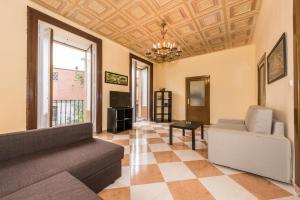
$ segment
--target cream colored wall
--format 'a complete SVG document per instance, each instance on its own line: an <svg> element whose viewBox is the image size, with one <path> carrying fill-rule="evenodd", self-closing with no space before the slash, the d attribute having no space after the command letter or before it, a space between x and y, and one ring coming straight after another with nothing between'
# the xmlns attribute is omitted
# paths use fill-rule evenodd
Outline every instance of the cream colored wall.
<svg viewBox="0 0 300 200"><path fill-rule="evenodd" d="M161 64L155 66L154 77L154 89L156 90L162 87L173 92L173 119L180 120L185 119L185 77L189 77L206 75L210 75L210 80L211 123L216 123L218 118L238 118L243 119L249 105L256 104L256 68L254 67L254 48L253 44L248 46L222 51L205 55L188 58L169 63Z"/></svg>
<svg viewBox="0 0 300 200"><path fill-rule="evenodd" d="M93 35L102 39L103 45L103 80L104 82L104 72L107 70L121 74L128 75L129 57L130 50L107 39L85 28L47 10L29 1L15 0L12 0L4 2L0 8L0 21L1 27L0 36L0 42L1 46L0 51L0 66L1 70L0 77L0 133L22 130L25 130L26 126L26 93L27 45L27 5L45 13ZM128 87L106 84L103 82L103 129L106 130L106 122L107 108L109 100L108 94L109 90L128 91Z"/></svg>
<svg viewBox="0 0 300 200"><path fill-rule="evenodd" d="M257 25L256 30L254 36L254 42L256 46L255 51L256 52L255 59L255 63L257 63L261 57L266 51L268 55L278 40L281 36L283 32L287 32L287 47L288 69L288 75L281 79L268 85L266 89L266 106L274 109L276 118L285 122L288 136L292 140L294 140L294 134L293 99L294 95L293 86L289 83L293 81L293 0L276 0L276 4L273 0L263 0L260 14L257 21Z"/></svg>

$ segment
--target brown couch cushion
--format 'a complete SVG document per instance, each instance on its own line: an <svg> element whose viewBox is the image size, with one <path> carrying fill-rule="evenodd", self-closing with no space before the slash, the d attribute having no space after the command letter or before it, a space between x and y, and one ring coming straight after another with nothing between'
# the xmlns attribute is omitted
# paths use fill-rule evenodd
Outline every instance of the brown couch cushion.
<svg viewBox="0 0 300 200"><path fill-rule="evenodd" d="M118 145L98 139L90 139L64 147L49 150L7 161L0 163L0 197L7 195L36 182L43 180L63 171L67 171L80 180L87 178L100 171L104 168L118 161L123 158L124 148Z"/></svg>
<svg viewBox="0 0 300 200"><path fill-rule="evenodd" d="M80 124L60 127L32 130L6 134L0 134L0 161L12 159L21 156L26 155L45 150L58 147L61 147L78 142L82 140L92 138L93 136L93 129L91 123L86 123L84 124Z"/></svg>
<svg viewBox="0 0 300 200"><path fill-rule="evenodd" d="M67 172L63 172L44 180L24 188L18 191L0 199L1 200L100 200L100 197L98 196L86 186L77 179L71 175Z"/></svg>

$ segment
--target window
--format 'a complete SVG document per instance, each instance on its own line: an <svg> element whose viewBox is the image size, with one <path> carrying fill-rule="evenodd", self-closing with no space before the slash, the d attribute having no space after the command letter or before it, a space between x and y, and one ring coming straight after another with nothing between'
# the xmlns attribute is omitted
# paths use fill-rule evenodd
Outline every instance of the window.
<svg viewBox="0 0 300 200"><path fill-rule="evenodd" d="M53 80L58 80L58 72L53 72Z"/></svg>

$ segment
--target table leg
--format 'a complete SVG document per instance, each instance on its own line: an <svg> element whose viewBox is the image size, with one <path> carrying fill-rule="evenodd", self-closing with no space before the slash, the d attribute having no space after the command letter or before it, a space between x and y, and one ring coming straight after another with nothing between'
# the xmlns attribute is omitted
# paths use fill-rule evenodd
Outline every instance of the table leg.
<svg viewBox="0 0 300 200"><path fill-rule="evenodd" d="M204 137L204 125L202 123L201 128L201 138L203 141Z"/></svg>
<svg viewBox="0 0 300 200"><path fill-rule="evenodd" d="M195 129L193 129L192 132L192 149L195 150Z"/></svg>
<svg viewBox="0 0 300 200"><path fill-rule="evenodd" d="M169 128L169 144L172 145L172 139L173 135L172 137L173 133L172 135L173 132L172 127L171 125Z"/></svg>
<svg viewBox="0 0 300 200"><path fill-rule="evenodd" d="M185 129L183 127L183 136L185 136Z"/></svg>

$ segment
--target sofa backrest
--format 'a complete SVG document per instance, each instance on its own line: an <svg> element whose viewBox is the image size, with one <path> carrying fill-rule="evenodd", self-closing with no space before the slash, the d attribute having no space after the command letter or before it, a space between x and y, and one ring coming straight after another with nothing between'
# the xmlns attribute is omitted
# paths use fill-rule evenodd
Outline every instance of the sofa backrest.
<svg viewBox="0 0 300 200"><path fill-rule="evenodd" d="M93 137L93 130L92 123L86 123L74 125L57 127L25 131L5 134L0 134L0 161L8 160L24 155L30 154L41 151L53 148L60 147L78 142L82 140L88 139Z"/></svg>
<svg viewBox="0 0 300 200"><path fill-rule="evenodd" d="M272 109L260 106L250 106L247 112L247 114L245 120L245 124L248 130L248 131L252 132L268 134L271 134L272 126L272 116L273 112Z"/></svg>

